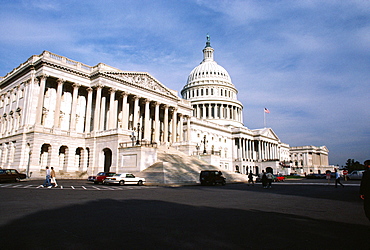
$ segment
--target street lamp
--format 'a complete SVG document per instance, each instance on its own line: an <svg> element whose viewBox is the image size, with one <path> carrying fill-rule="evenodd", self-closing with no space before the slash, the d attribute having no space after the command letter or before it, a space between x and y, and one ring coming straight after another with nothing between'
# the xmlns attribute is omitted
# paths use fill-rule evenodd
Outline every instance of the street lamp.
<svg viewBox="0 0 370 250"><path fill-rule="evenodd" d="M138 123L137 126L137 138L136 145L140 145L139 136L140 138L140 123Z"/></svg>

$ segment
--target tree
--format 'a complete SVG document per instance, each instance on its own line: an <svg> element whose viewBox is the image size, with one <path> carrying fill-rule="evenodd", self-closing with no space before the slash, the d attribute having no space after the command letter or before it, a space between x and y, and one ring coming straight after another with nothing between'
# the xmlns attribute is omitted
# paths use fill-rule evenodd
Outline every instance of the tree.
<svg viewBox="0 0 370 250"><path fill-rule="evenodd" d="M354 160L355 159L348 159L345 166L348 170L350 172L352 172L354 170L361 170L365 169L364 165L359 162Z"/></svg>

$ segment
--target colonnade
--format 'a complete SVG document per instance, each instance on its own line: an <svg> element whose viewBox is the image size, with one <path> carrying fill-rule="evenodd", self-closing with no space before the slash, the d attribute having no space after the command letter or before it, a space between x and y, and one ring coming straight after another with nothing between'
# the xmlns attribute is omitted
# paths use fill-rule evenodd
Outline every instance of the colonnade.
<svg viewBox="0 0 370 250"><path fill-rule="evenodd" d="M136 139L141 139L153 142L180 142L189 140L189 133L186 133L186 138L184 138L184 122L188 129L190 126L190 117L179 112L176 105L163 103L125 91L98 84L92 87L84 86L80 84L67 82L62 79L56 79L53 86L53 79L49 80L49 76L41 75L39 78L40 84L36 114L36 124L42 126L45 107L44 102L46 88L56 86L55 107L48 107L54 110L54 120L53 129L61 129L61 108L63 96L67 89L72 89L72 101L70 111L69 116L69 131L76 131L76 119L81 119L80 115L84 116L84 123L83 128L78 131L86 133L118 129L136 131L135 135L140 137ZM77 110L78 99L82 96L83 96L85 110Z"/></svg>
<svg viewBox="0 0 370 250"><path fill-rule="evenodd" d="M194 104L193 107L194 108L193 112L193 116L202 119L221 119L234 120L240 122L242 122L242 111L239 107L227 104L223 104L211 103L209 104Z"/></svg>
<svg viewBox="0 0 370 250"><path fill-rule="evenodd" d="M259 160L263 161L274 160L279 159L279 149L278 144L265 141L257 140L253 140L245 138L235 138L235 144L236 151L235 149L236 155L233 156L238 160L248 160L252 161Z"/></svg>

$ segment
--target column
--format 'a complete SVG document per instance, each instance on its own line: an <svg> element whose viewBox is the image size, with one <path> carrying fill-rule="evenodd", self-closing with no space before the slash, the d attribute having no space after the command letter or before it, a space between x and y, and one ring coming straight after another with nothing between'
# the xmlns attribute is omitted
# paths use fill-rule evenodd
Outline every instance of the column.
<svg viewBox="0 0 370 250"><path fill-rule="evenodd" d="M168 107L166 104L164 107L164 142L167 143L168 141Z"/></svg>
<svg viewBox="0 0 370 250"><path fill-rule="evenodd" d="M36 114L36 123L37 125L41 125L41 122L43 109L44 95L46 82L47 76L45 75L41 75L40 78L40 85L38 98L38 102Z"/></svg>
<svg viewBox="0 0 370 250"><path fill-rule="evenodd" d="M101 100L100 118L99 127L100 131L105 130L106 126L105 120L106 120L105 118L106 114L106 97L102 97Z"/></svg>
<svg viewBox="0 0 370 250"><path fill-rule="evenodd" d="M242 159L243 158L242 155L242 145L241 147L242 142L242 138L237 138L238 140L238 152L237 157L238 159Z"/></svg>
<svg viewBox="0 0 370 250"><path fill-rule="evenodd" d="M94 118L94 125L93 130L95 131L99 131L100 112L101 98L101 94L103 86L99 84L97 85L96 86L96 92L97 90L96 97L95 107Z"/></svg>
<svg viewBox="0 0 370 250"><path fill-rule="evenodd" d="M251 140L251 160L255 160L254 151L255 153L255 144L253 140Z"/></svg>
<svg viewBox="0 0 370 250"><path fill-rule="evenodd" d="M143 125L144 125L144 140L150 141L150 139L151 125L149 120L150 116L150 107L149 105L150 103L148 99L145 99L145 106L144 121L145 121Z"/></svg>
<svg viewBox="0 0 370 250"><path fill-rule="evenodd" d="M136 127L137 129L137 124L139 121L139 97L135 96L133 97L134 99L134 106L133 113L134 111L133 118L133 127Z"/></svg>
<svg viewBox="0 0 370 250"><path fill-rule="evenodd" d="M129 118L128 105L127 100L128 96L126 92L122 92L121 96L122 98L122 129L127 130L128 128L128 116Z"/></svg>
<svg viewBox="0 0 370 250"><path fill-rule="evenodd" d="M78 90L81 85L76 83L75 83L71 86L73 86L72 105L71 115L70 122L70 131L75 131L76 127L76 110L77 104Z"/></svg>
<svg viewBox="0 0 370 250"><path fill-rule="evenodd" d="M85 127L85 132L88 133L90 132L91 120L92 99L92 95L93 89L89 87L89 88L86 89L88 93L87 100L86 114Z"/></svg>
<svg viewBox="0 0 370 250"><path fill-rule="evenodd" d="M183 140L183 116L180 112L178 115L179 115L179 121L180 119L179 124L179 142L182 142Z"/></svg>
<svg viewBox="0 0 370 250"><path fill-rule="evenodd" d="M208 104L208 114L207 118L212 118L211 111L211 104Z"/></svg>
<svg viewBox="0 0 370 250"><path fill-rule="evenodd" d="M176 142L177 140L177 111L175 107L173 111L172 122L172 143Z"/></svg>
<svg viewBox="0 0 370 250"><path fill-rule="evenodd" d="M108 122L108 129L114 129L115 127L117 116L117 115L114 108L115 92L117 91L113 88L111 88L109 89L110 95L109 111Z"/></svg>
<svg viewBox="0 0 370 250"><path fill-rule="evenodd" d="M159 103L157 102L155 102L155 122L154 133L155 131L154 140L157 143L161 142L160 141L160 137L159 139L160 133L160 128L159 111Z"/></svg>
<svg viewBox="0 0 370 250"><path fill-rule="evenodd" d="M56 102L55 110L54 115L54 128L59 128L60 118L60 113L61 99L63 87L63 85L65 81L62 79L57 79L57 85Z"/></svg>
<svg viewBox="0 0 370 250"><path fill-rule="evenodd" d="M187 141L189 142L191 138L191 133L190 130L191 132L190 125L190 118L191 117L187 116Z"/></svg>

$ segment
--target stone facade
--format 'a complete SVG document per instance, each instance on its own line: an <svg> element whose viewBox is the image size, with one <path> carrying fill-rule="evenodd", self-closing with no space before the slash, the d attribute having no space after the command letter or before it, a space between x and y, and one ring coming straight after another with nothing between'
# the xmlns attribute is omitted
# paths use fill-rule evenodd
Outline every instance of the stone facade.
<svg viewBox="0 0 370 250"><path fill-rule="evenodd" d="M198 158L227 171L239 172L245 174L251 170L256 173L267 167L272 167L275 172L289 173L292 165L281 163L290 162L289 145L281 142L271 128L252 130L243 125L242 104L237 99L237 91L225 69L214 63L213 52L208 39L204 54L203 63L192 71L182 92L183 99L179 97L176 91L169 89L148 73L123 71L101 63L92 67L46 51L39 55L32 56L0 80L0 168L15 168L29 175L41 177L46 166L53 166L59 174L59 178L82 178L100 171L122 171L140 172L158 162L157 153L159 148L171 148ZM321 165L328 164L327 149L320 159L320 164L313 160L315 172ZM311 164L309 161L299 161L299 164Z"/></svg>

